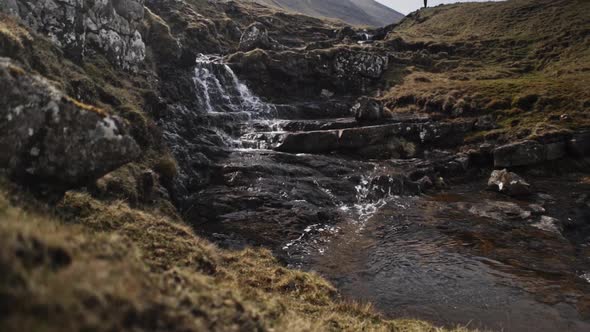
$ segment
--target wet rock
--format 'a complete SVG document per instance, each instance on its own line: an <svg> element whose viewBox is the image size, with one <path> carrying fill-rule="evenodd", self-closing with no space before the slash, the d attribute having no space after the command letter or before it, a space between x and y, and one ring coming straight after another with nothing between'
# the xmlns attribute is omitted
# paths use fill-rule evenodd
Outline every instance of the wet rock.
<svg viewBox="0 0 590 332"><path fill-rule="evenodd" d="M495 149L493 153L494 157L494 163L495 167L510 167L532 165L546 160L546 149L541 143L529 140L514 143L502 146Z"/></svg>
<svg viewBox="0 0 590 332"><path fill-rule="evenodd" d="M320 92L320 97L324 99L328 99L332 98L335 94L335 93L331 91L326 89L322 89L321 94Z"/></svg>
<svg viewBox="0 0 590 332"><path fill-rule="evenodd" d="M461 123L393 123L329 130L279 134L284 137L274 141L279 141L278 150L293 153L318 153L338 150L352 152L362 152L372 146L371 150L395 152L400 157L414 157L420 150L420 146L426 144L433 146L451 146L463 141L464 133L470 129ZM463 159L459 164L467 163L469 159ZM368 151L370 155L375 151Z"/></svg>
<svg viewBox="0 0 590 332"><path fill-rule="evenodd" d="M566 142L564 141L559 141L557 142L553 142L545 144L545 149L546 159L547 161L556 160L560 159L566 156L567 152L566 147Z"/></svg>
<svg viewBox="0 0 590 332"><path fill-rule="evenodd" d="M127 134L125 125L118 117L109 115L101 110L78 102L66 96L42 77L30 75L6 58L0 58L0 105L0 167L7 169L14 175L23 176L49 181L55 181L68 186L76 185L97 178L137 157L140 150L133 138Z"/></svg>
<svg viewBox="0 0 590 332"><path fill-rule="evenodd" d="M539 214L545 213L546 210L545 209L542 205L536 204L531 204L530 203L529 208L531 211L533 213L538 215Z"/></svg>
<svg viewBox="0 0 590 332"><path fill-rule="evenodd" d="M262 23L256 22L247 27L242 34L240 39L239 50L245 52L253 50L257 48L264 49L272 49L276 47L276 42L269 37L268 32L266 28Z"/></svg>
<svg viewBox="0 0 590 332"><path fill-rule="evenodd" d="M287 95L291 97L318 98L318 91L324 89L329 90L337 94L350 95L352 91L355 96L359 96L370 87L376 85L388 66L388 57L380 54L343 46L319 50L304 50L264 51L259 49L248 52L238 52L228 57L228 61L240 78L249 82L257 94L278 97Z"/></svg>
<svg viewBox="0 0 590 332"><path fill-rule="evenodd" d="M448 186L444 178L442 177L437 177L435 180L435 187L438 189L444 189L448 188Z"/></svg>
<svg viewBox="0 0 590 332"><path fill-rule="evenodd" d="M417 182L422 191L427 190L433 187L434 185L432 180L428 176L424 176L419 180Z"/></svg>
<svg viewBox="0 0 590 332"><path fill-rule="evenodd" d="M360 122L367 121L376 121L384 119L390 117L388 112L386 112L382 103L378 100L372 98L366 97L360 97L355 103L351 109L351 113L355 114L356 120Z"/></svg>
<svg viewBox="0 0 590 332"><path fill-rule="evenodd" d="M146 47L139 30L144 14L143 0L105 0L101 1L83 0L67 0L63 1L53 0L32 1L28 0L12 0L0 9L21 18L29 26L36 31L46 35L58 46L63 48L70 56L79 59L96 52L105 54L111 62L125 69L134 69L143 61L146 55Z"/></svg>
<svg viewBox="0 0 590 332"><path fill-rule="evenodd" d="M549 232L557 234L561 236L563 228L560 221L557 219L552 217L546 216L542 216L540 220L539 221L532 224L533 227Z"/></svg>
<svg viewBox="0 0 590 332"><path fill-rule="evenodd" d="M488 181L488 188L495 191L512 196L522 196L529 195L532 193L530 184L529 184L517 174L508 171L505 169L503 170L497 170L493 171L489 180Z"/></svg>
<svg viewBox="0 0 590 332"><path fill-rule="evenodd" d="M545 204L546 202L550 202L552 203L556 201L554 197L548 194L544 193L538 193L537 195L536 193L536 198L541 204Z"/></svg>
<svg viewBox="0 0 590 332"><path fill-rule="evenodd" d="M590 131L584 132L574 134L572 138L567 142L567 149L570 154L577 157L582 157L590 155Z"/></svg>
<svg viewBox="0 0 590 332"><path fill-rule="evenodd" d="M499 221L508 221L512 220L519 221L523 221L528 219L532 216L531 212L521 208L518 204L510 202L503 201L487 200L487 199L480 202L471 204L467 203L457 203L457 208L468 211L472 214L482 217L493 219Z"/></svg>
<svg viewBox="0 0 590 332"><path fill-rule="evenodd" d="M316 131L314 132L305 132L288 134L277 149L277 151L307 153L319 153L338 149L338 131Z"/></svg>

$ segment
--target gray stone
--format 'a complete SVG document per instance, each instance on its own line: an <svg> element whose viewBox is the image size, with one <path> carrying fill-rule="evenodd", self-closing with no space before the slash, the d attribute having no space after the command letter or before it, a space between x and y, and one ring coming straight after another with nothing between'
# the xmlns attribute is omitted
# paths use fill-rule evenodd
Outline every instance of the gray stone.
<svg viewBox="0 0 590 332"><path fill-rule="evenodd" d="M529 184L523 179L515 173L509 172L505 169L503 170L497 170L493 171L490 178L488 182L488 188L495 191L508 195L513 196L520 196L529 195L532 193L530 184Z"/></svg>
<svg viewBox="0 0 590 332"><path fill-rule="evenodd" d="M380 120L386 118L386 114L382 102L372 98L364 97L360 97L355 103L351 109L351 111L355 116L356 120L360 122L365 121L375 121Z"/></svg>
<svg viewBox="0 0 590 332"><path fill-rule="evenodd" d="M544 231L557 234L561 236L563 228L560 221L558 219L547 216L542 216L540 220L537 222L532 224L533 227L540 229Z"/></svg>
<svg viewBox="0 0 590 332"><path fill-rule="evenodd" d="M347 77L350 75L356 76L357 75L369 78L376 79L380 78L388 67L388 57L372 53L358 52L344 52L337 55L334 64L334 68L336 76L342 78Z"/></svg>
<svg viewBox="0 0 590 332"><path fill-rule="evenodd" d="M523 166L536 164L546 160L546 147L540 143L535 141L527 140L506 145L496 148L493 153L494 157L494 167L506 167Z"/></svg>
<svg viewBox="0 0 590 332"><path fill-rule="evenodd" d="M458 203L454 203L455 207L461 210L467 211L474 215L491 219L502 222L507 221L525 221L532 217L531 212L523 209L518 204L511 202L490 200L486 199L475 203L466 203L462 202Z"/></svg>
<svg viewBox="0 0 590 332"><path fill-rule="evenodd" d="M74 186L99 177L137 157L140 151L134 139L126 133L126 127L122 120L94 107L82 104L68 97L42 77L30 75L8 59L0 58L0 106L0 166L16 176L31 177L44 181L56 182L65 186Z"/></svg>
<svg viewBox="0 0 590 332"><path fill-rule="evenodd" d="M242 34L240 39L239 50L245 52L253 50L257 48L264 49L272 49L274 45L273 40L269 37L268 32L266 28L262 23L256 22L247 27Z"/></svg>
<svg viewBox="0 0 590 332"><path fill-rule="evenodd" d="M545 209L542 205L536 204L531 204L530 203L529 208L531 211L533 213L538 215L539 214L545 213L546 210Z"/></svg>
<svg viewBox="0 0 590 332"><path fill-rule="evenodd" d="M11 0L0 6L0 10L19 17L30 27L34 30L45 35L70 55L77 58L83 58L88 55L96 52L104 54L114 64L124 69L134 70L144 59L146 55L146 46L139 31L144 15L144 0L104 0L100 1L84 0Z"/></svg>

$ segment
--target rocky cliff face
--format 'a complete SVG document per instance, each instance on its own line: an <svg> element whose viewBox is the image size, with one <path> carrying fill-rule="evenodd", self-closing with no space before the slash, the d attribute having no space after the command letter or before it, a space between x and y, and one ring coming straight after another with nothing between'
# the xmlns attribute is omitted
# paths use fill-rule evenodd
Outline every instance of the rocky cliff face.
<svg viewBox="0 0 590 332"><path fill-rule="evenodd" d="M124 69L134 69L146 56L145 44L139 31L139 26L144 17L143 0L131 1L59 1L47 0L41 1L11 0L4 4L5 10L20 18L35 31L45 34L58 46L62 48L73 57L82 58L92 52L104 53L114 63Z"/></svg>

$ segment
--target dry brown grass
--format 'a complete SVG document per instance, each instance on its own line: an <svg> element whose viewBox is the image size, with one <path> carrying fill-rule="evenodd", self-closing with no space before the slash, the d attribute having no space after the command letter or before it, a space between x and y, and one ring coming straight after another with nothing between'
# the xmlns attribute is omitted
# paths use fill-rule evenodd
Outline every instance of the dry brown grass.
<svg viewBox="0 0 590 332"><path fill-rule="evenodd" d="M411 44L430 50L424 58L403 69L393 68L397 75L391 74L399 82L384 94L383 98L389 108L398 112L428 112L450 117L476 117L489 114L496 119L499 128L474 134L470 139L479 140L485 137L504 140L537 136L555 132L590 128L590 93L586 83L590 81L590 41L586 37L589 30L587 15L582 14L590 11L590 3L585 1L513 0L499 3L481 3L441 6L421 11L405 21L388 35L386 43L400 38ZM561 115L567 115L567 121L560 121ZM438 53L437 48L451 51Z"/></svg>
<svg viewBox="0 0 590 332"><path fill-rule="evenodd" d="M268 250L252 249L236 252L222 250L194 235L191 229L164 216L133 209L123 202L103 203L84 193L68 192L57 210L61 220L24 212L8 203L4 195L0 195L0 263L3 273L0 279L0 327L5 330L63 331L89 329L97 331L117 330L212 331L264 330L279 331L443 331L424 322L413 320L383 320L370 305L340 300L333 286L316 274L287 269L279 265Z"/></svg>

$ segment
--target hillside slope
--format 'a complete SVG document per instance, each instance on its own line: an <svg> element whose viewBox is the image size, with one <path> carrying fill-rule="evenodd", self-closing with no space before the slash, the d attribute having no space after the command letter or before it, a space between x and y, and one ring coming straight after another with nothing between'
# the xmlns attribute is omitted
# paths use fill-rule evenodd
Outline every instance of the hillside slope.
<svg viewBox="0 0 590 332"><path fill-rule="evenodd" d="M394 49L411 52L422 49L422 58L395 80L384 98L392 109L399 111L412 111L432 112L453 117L462 116L489 115L497 122L497 128L483 134L478 139L497 137L506 140L590 127L589 113L590 97L586 84L590 78L590 16L582 14L590 12L590 3L582 0L548 1L515 0L497 3L476 3L441 6L418 11L389 32L382 45Z"/></svg>
<svg viewBox="0 0 590 332"><path fill-rule="evenodd" d="M309 0L305 1L295 0L256 0L257 2L302 13L311 16L340 19L345 22L353 25L374 26L385 26L399 21L405 16L396 11L373 0Z"/></svg>

